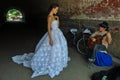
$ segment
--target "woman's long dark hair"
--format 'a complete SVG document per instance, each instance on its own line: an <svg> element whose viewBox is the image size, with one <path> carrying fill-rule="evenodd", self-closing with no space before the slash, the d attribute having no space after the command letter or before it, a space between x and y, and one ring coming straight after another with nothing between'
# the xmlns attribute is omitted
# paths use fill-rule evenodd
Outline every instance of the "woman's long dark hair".
<svg viewBox="0 0 120 80"><path fill-rule="evenodd" d="M51 4L48 10L48 15L52 9L60 6L56 3L52 3L54 4ZM54 13L54 15L55 15L55 14Z"/></svg>

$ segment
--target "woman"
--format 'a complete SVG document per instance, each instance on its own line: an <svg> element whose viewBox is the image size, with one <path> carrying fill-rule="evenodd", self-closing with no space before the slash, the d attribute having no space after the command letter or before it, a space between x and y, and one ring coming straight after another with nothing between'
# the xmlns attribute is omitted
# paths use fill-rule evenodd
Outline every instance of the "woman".
<svg viewBox="0 0 120 80"><path fill-rule="evenodd" d="M47 20L48 23L47 28L48 26L48 31L42 38L37 45L35 49L35 52L33 53L26 54L22 55L18 55L13 57L12 58L13 61L19 64L24 63L22 64L26 67L31 67L34 72L31 77L33 78L34 77L41 75L50 74L48 75L52 78L57 75L62 71L64 67L67 67L67 63L69 59L68 56L68 50L66 40L63 34L59 28L58 25L59 27L59 17L57 16L56 15L58 11L59 7L59 5L57 4L52 4L49 9L49 12Z"/></svg>
<svg viewBox="0 0 120 80"><path fill-rule="evenodd" d="M105 51L106 52L106 49L108 48L108 45L111 43L112 40L112 38L111 38L111 33L108 30L109 27L108 27L108 23L104 21L104 22L102 22L101 24L99 24L99 30L94 33L90 36L90 38L92 41L91 41L91 45L92 43L96 43L93 49L93 53L92 55L91 58L89 58L89 61L94 62L95 60L96 55L99 51ZM100 44L98 44L100 40ZM99 37L99 36L101 36ZM100 38L100 37L102 37Z"/></svg>

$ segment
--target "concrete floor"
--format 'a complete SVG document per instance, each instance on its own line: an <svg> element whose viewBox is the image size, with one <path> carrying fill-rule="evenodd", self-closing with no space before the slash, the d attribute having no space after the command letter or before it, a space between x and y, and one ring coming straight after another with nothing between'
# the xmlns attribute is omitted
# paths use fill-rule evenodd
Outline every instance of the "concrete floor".
<svg viewBox="0 0 120 80"><path fill-rule="evenodd" d="M91 66L91 68L88 67L88 63L87 63L85 58L77 52L75 48L73 47L69 47L69 56L71 57L71 61L69 62L68 63L68 67L63 70L60 74L52 79L47 75L40 76L32 79L30 78L32 73L32 70L28 68L26 68L21 65L15 64L16 63L12 62L11 57L16 55L30 52L34 51L34 49L37 43L43 35L44 34L40 35L35 32L36 31L28 30L21 29L19 30L1 30L0 37L1 35L0 42L0 80L90 80L90 75L91 77L92 73L102 70L107 70L111 68L112 67L105 67Z"/></svg>

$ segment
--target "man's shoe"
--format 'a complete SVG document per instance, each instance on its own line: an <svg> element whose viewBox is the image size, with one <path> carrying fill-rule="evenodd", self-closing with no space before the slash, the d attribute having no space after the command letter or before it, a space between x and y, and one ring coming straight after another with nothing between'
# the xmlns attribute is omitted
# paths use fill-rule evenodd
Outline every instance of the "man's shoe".
<svg viewBox="0 0 120 80"><path fill-rule="evenodd" d="M94 59L90 58L88 59L90 62L94 62L96 60Z"/></svg>

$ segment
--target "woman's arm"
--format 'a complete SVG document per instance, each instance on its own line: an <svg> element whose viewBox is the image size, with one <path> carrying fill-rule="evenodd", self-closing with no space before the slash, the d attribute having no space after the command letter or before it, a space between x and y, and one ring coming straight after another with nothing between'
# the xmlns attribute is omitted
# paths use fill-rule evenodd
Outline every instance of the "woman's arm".
<svg viewBox="0 0 120 80"><path fill-rule="evenodd" d="M51 32L51 27L52 17L50 16L48 16L48 21L47 19L48 23L48 26L47 24L48 30L48 34L50 41L51 42L49 42L52 47L53 44Z"/></svg>

